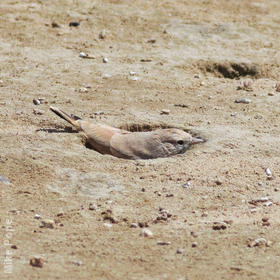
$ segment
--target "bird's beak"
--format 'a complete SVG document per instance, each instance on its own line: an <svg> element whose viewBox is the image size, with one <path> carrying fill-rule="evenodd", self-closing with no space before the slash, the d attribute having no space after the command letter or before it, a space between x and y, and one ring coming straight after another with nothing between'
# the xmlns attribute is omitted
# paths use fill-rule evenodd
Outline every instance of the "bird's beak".
<svg viewBox="0 0 280 280"><path fill-rule="evenodd" d="M192 137L191 145L192 143L192 145L195 144L203 143L205 141L203 139Z"/></svg>

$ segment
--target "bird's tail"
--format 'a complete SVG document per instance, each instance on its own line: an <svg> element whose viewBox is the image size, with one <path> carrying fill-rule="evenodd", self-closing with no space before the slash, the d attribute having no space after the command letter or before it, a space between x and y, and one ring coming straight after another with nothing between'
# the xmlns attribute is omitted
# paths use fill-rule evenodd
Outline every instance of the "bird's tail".
<svg viewBox="0 0 280 280"><path fill-rule="evenodd" d="M53 112L61 118L63 119L72 125L76 128L81 130L80 121L82 119L74 115L69 115L61 110L57 108L51 106L50 109Z"/></svg>

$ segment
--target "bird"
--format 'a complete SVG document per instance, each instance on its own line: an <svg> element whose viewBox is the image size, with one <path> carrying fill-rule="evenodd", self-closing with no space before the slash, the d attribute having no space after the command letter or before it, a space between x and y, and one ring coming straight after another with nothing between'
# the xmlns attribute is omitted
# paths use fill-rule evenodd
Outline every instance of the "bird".
<svg viewBox="0 0 280 280"><path fill-rule="evenodd" d="M133 132L109 126L109 125L90 122L74 115L70 115L59 109L51 106L50 109L55 114L69 123L85 136L88 145L101 154L108 154L119 158L136 160L139 159L147 159L164 158L185 153L188 148L192 145L204 142L204 140L199 138L194 137L190 134L180 129L175 128L157 129L152 131L138 132Z"/></svg>

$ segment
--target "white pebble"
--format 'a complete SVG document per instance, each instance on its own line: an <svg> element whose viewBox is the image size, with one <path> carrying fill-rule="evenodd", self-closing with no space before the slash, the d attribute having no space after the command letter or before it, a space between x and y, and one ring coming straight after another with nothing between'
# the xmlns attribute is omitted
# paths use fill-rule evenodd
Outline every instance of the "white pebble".
<svg viewBox="0 0 280 280"><path fill-rule="evenodd" d="M109 74L105 73L103 77L105 79L110 78L112 76Z"/></svg>
<svg viewBox="0 0 280 280"><path fill-rule="evenodd" d="M267 207L272 205L274 203L270 201L269 201L265 203L263 203L265 204L263 205Z"/></svg>
<svg viewBox="0 0 280 280"><path fill-rule="evenodd" d="M103 63L108 63L108 58L104 57L103 59Z"/></svg>
<svg viewBox="0 0 280 280"><path fill-rule="evenodd" d="M36 219L40 219L41 218L40 214L35 214L34 217Z"/></svg>
<svg viewBox="0 0 280 280"><path fill-rule="evenodd" d="M154 235L153 234L152 231L146 228L142 229L142 230L140 234L140 236L146 237L150 237Z"/></svg>
<svg viewBox="0 0 280 280"><path fill-rule="evenodd" d="M261 198L257 200L260 202L265 202L269 200L269 198L267 197L261 197Z"/></svg>
<svg viewBox="0 0 280 280"><path fill-rule="evenodd" d="M80 52L79 57L84 58L86 58L88 55L84 52Z"/></svg>
<svg viewBox="0 0 280 280"><path fill-rule="evenodd" d="M88 92L88 89L85 87L83 87L79 89L80 94L81 93L85 93Z"/></svg>
<svg viewBox="0 0 280 280"><path fill-rule="evenodd" d="M186 188L190 187L191 183L189 181L185 183L181 186L184 188Z"/></svg>
<svg viewBox="0 0 280 280"><path fill-rule="evenodd" d="M272 173L270 169L268 168L266 168L265 171L267 176L272 176Z"/></svg>
<svg viewBox="0 0 280 280"><path fill-rule="evenodd" d="M169 115L170 114L170 110L166 109L162 109L161 112L161 114Z"/></svg>
<svg viewBox="0 0 280 280"><path fill-rule="evenodd" d="M41 101L38 99L33 99L33 103L36 105L40 105Z"/></svg>
<svg viewBox="0 0 280 280"><path fill-rule="evenodd" d="M0 175L0 182L4 183L5 184L10 184L9 180L5 178Z"/></svg>
<svg viewBox="0 0 280 280"><path fill-rule="evenodd" d="M242 99L237 99L236 98L235 103L239 103L248 104L252 102L251 99L245 98L240 98Z"/></svg>
<svg viewBox="0 0 280 280"><path fill-rule="evenodd" d="M137 223L131 223L130 226L130 228L137 228L138 227Z"/></svg>
<svg viewBox="0 0 280 280"><path fill-rule="evenodd" d="M78 260L74 261L73 260L73 264L78 265L76 266L81 266L82 265L82 261Z"/></svg>
<svg viewBox="0 0 280 280"><path fill-rule="evenodd" d="M112 224L108 223L104 223L104 226L108 228L111 228L112 226Z"/></svg>
<svg viewBox="0 0 280 280"><path fill-rule="evenodd" d="M259 238L257 239L256 239L248 246L253 247L259 246L266 245L267 245L267 240L264 238Z"/></svg>
<svg viewBox="0 0 280 280"><path fill-rule="evenodd" d="M129 75L132 76L136 75L136 72L132 71L131 72L130 70Z"/></svg>
<svg viewBox="0 0 280 280"><path fill-rule="evenodd" d="M137 81L139 78L135 76L132 76L130 79L130 80L135 81Z"/></svg>

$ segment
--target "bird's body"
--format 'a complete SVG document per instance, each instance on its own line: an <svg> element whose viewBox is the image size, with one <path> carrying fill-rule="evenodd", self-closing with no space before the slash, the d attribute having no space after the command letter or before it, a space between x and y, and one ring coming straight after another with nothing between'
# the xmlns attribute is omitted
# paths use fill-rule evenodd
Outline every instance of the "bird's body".
<svg viewBox="0 0 280 280"><path fill-rule="evenodd" d="M152 159L162 157L167 157L179 154L184 153L191 144L200 143L204 141L193 137L191 135L182 130L174 128L166 129L158 129L153 131L143 132L132 132L116 128L102 124L95 124L88 121L82 120L74 116L71 116L57 108L51 107L50 108L53 112L71 124L85 135L88 143L91 147L102 154L110 154L116 157L128 159Z"/></svg>

